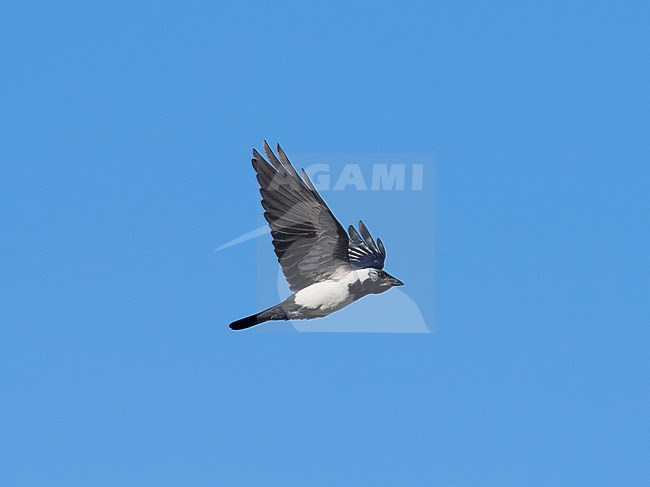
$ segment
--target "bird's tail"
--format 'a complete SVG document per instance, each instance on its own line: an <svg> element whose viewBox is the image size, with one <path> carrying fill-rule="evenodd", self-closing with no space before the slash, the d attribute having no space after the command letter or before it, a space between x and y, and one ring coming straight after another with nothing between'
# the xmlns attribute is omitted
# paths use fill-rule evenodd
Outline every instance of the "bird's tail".
<svg viewBox="0 0 650 487"><path fill-rule="evenodd" d="M233 330L242 330L258 325L268 320L261 320L259 317L259 313L240 319L230 323L229 327Z"/></svg>
<svg viewBox="0 0 650 487"><path fill-rule="evenodd" d="M271 320L288 320L286 313L279 304L268 309L244 318L232 322L229 326L232 330L243 330Z"/></svg>

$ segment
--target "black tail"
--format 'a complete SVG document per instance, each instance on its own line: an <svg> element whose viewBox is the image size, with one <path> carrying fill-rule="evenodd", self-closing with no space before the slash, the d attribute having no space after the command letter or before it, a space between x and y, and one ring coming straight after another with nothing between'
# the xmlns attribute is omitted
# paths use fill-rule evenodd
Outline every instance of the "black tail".
<svg viewBox="0 0 650 487"><path fill-rule="evenodd" d="M269 320L267 319L262 319L259 315L261 314L259 313L232 322L229 326L232 330L241 330L249 328L255 326L264 322Z"/></svg>
<svg viewBox="0 0 650 487"><path fill-rule="evenodd" d="M243 330L252 327L270 320L287 320L286 312L282 309L281 305L277 305L261 312L232 322L229 326L232 330Z"/></svg>

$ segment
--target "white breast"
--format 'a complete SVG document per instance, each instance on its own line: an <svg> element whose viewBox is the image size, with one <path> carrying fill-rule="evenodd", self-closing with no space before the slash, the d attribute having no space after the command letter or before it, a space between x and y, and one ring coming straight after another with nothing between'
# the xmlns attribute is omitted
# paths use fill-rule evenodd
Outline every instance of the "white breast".
<svg viewBox="0 0 650 487"><path fill-rule="evenodd" d="M299 291L295 295L295 303L300 306L306 308L330 313L338 310L352 303L353 297L349 291L349 285L357 281L368 279L368 271L364 269L357 271L352 271L344 275L338 280L330 280L313 284Z"/></svg>

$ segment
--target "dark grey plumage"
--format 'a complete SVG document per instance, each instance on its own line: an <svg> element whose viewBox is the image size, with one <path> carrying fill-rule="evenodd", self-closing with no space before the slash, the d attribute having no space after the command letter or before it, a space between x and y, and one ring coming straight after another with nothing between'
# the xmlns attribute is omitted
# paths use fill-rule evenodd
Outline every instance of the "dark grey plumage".
<svg viewBox="0 0 650 487"><path fill-rule="evenodd" d="M278 153L282 161L278 160L265 141L262 146L271 164L254 149L252 163L257 175L265 218L270 226L275 252L291 290L295 292L312 284L326 279L339 269L344 270L351 268L348 253L348 235L318 193L304 170L302 170L304 181L300 177L278 144Z"/></svg>

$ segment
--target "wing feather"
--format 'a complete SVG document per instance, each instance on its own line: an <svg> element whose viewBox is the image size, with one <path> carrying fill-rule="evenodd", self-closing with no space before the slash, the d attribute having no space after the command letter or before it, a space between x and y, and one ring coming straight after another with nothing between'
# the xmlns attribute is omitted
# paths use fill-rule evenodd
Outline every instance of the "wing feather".
<svg viewBox="0 0 650 487"><path fill-rule="evenodd" d="M385 266L386 252L383 242L379 239L375 242L369 231L363 222L359 220L359 232L351 225L348 229L350 239L349 248L349 255L350 263L353 269L372 268L381 269Z"/></svg>
<svg viewBox="0 0 650 487"><path fill-rule="evenodd" d="M253 150L252 164L257 174L265 217L270 226L275 252L283 272L292 291L296 292L311 284L327 279L337 272L345 272L350 270L350 261L348 253L349 240L346 233L303 170L301 178L280 146L277 147L278 158L264 140L263 148L268 160L263 157L257 150Z"/></svg>

